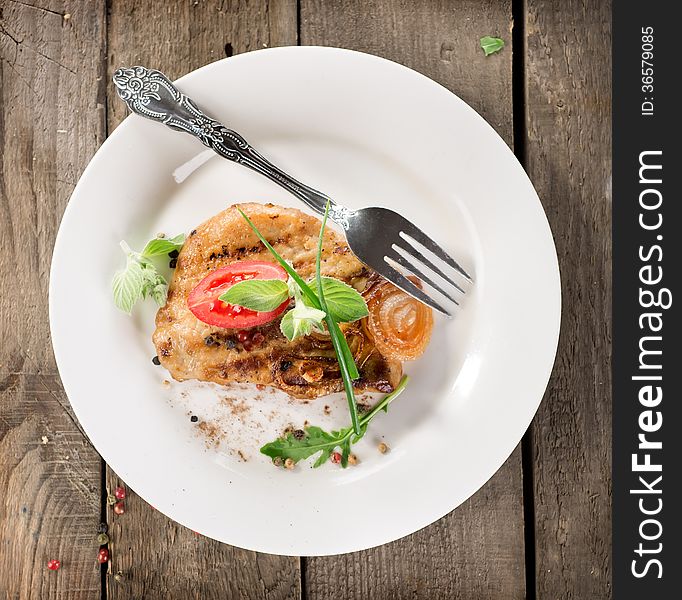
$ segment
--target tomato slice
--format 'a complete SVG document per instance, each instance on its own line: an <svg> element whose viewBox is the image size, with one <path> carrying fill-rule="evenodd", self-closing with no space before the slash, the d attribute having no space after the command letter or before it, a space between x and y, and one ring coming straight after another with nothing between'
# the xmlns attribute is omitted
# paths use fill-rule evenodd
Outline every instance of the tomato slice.
<svg viewBox="0 0 682 600"><path fill-rule="evenodd" d="M228 266L217 269L208 274L192 291L189 295L187 301L188 308L199 320L210 325L228 329L244 329L270 322L282 313L290 303L289 298L274 310L269 312L260 312L225 303L218 298L233 285L239 282L252 279L274 279L287 280L287 273L280 265L264 261L239 261Z"/></svg>

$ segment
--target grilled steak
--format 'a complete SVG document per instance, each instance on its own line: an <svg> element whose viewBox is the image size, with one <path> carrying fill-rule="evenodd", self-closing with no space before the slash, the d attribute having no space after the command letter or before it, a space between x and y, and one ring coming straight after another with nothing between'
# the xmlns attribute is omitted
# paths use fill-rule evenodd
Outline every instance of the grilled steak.
<svg viewBox="0 0 682 600"><path fill-rule="evenodd" d="M169 288L167 304L158 311L153 339L160 362L176 380L195 379L223 384L238 382L261 384L276 387L298 398L313 398L343 390L343 385L334 351L327 334L314 334L289 342L279 331L279 320L250 329L251 339L258 339L258 344L240 342L236 331L208 325L197 319L187 307L187 297L194 287L211 271L241 260L276 261L256 236L235 207L230 207L191 231L177 259L177 265ZM251 203L239 205L278 253L292 264L304 280L314 276L320 221L298 210L275 206ZM361 376L355 386L360 390L389 392L394 389L402 374L401 362L384 358L376 349L359 323L343 325L347 339L355 357ZM377 277L352 254L339 234L327 227L324 237L321 274L342 280L362 292Z"/></svg>

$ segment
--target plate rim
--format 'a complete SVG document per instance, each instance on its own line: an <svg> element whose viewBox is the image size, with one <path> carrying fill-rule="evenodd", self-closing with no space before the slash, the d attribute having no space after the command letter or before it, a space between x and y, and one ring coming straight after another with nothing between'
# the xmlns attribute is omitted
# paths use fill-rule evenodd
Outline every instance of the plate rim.
<svg viewBox="0 0 682 600"><path fill-rule="evenodd" d="M548 344L552 349L552 359L546 373L537 379L544 391L535 401L523 434L513 445L504 452L504 457L492 473L480 475L475 488L463 501L434 517L431 513L425 518L417 519L403 532L372 544L357 546L337 552L327 552L314 555L319 556L340 554L372 548L399 539L416 532L441 519L479 491L502 467L509 458L532 422L545 395L549 381L554 370L561 328L562 306L561 276L555 242L549 220L537 193L525 170L507 144L502 140L507 151L517 165L533 192L536 205L551 243L552 272L556 302L551 340ZM387 64L394 68L405 70L440 88L478 117L479 124L485 124L496 137L502 139L495 129L472 107L449 89L416 70L391 60L371 54L348 49L325 46L285 46L256 50L211 62L180 77L174 82L180 85L215 69L219 69L226 63L232 64L236 61L251 60L256 55L279 53L321 52L329 54L354 54L370 60ZM109 146L114 144L135 122L126 117L97 149L82 172L61 218L53 249L48 290L49 317L51 337L56 365L63 382L65 393L69 398L68 383L64 378L62 365L65 359L58 348L59 343L54 335L53 323L56 318L54 300L54 274L57 269L58 248L65 233L65 225L74 210L71 200L78 194L81 183L89 172L97 167L97 157ZM301 556L301 554L284 554L271 552L261 547L238 544L239 547L268 554L278 554L286 556ZM189 524L183 519L171 516L163 510L165 516L189 528ZM99 453L98 445L88 436L88 440ZM119 470L107 459L108 464L120 475ZM69 402L81 423L77 408ZM235 544L215 538L222 543ZM210 533L201 534L212 537Z"/></svg>

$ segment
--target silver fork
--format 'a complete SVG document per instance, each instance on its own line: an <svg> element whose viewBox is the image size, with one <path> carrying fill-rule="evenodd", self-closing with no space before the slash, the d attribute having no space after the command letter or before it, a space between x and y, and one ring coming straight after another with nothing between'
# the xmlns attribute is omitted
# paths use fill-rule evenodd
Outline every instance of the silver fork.
<svg viewBox="0 0 682 600"><path fill-rule="evenodd" d="M386 208L374 207L351 210L335 202L320 192L296 180L269 162L245 141L242 136L205 114L161 72L139 66L119 69L114 73L113 80L119 95L133 112L149 119L161 122L173 129L190 133L221 156L257 171L286 189L318 214L324 214L327 202L331 203L329 217L344 229L348 245L357 257L399 288L427 305L448 316L450 312L430 294L407 278L404 273L412 274L455 304L457 292L464 293L464 289L435 262L424 254L422 248L430 252L470 283L472 279L455 260L419 228L396 212Z"/></svg>

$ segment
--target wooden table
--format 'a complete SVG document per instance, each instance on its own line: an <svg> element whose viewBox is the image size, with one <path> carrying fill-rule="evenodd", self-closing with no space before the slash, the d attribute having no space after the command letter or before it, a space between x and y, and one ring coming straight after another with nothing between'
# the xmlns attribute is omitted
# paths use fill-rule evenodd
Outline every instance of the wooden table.
<svg viewBox="0 0 682 600"><path fill-rule="evenodd" d="M89 0L0 0L0 42L2 107L0 113L0 394L0 598L20 599L260 598L353 599L610 599L610 437L611 249L610 75L611 55L610 2L598 0L239 0ZM124 64L154 65L174 78L224 56L271 46L296 44L340 46L377 54L410 66L448 87L480 112L513 148L535 184L554 232L562 272L563 324L554 373L542 405L526 437L499 472L472 498L435 524L402 540L368 551L331 558L289 558L244 551L198 536L167 518L130 493L124 518L114 518L104 499L120 481L91 446L69 408L51 350L47 310L48 274L55 233L74 185L95 151L126 115L109 82L114 68ZM109 522L112 560L105 572L96 564L99 521ZM477 42L482 35L499 35L507 41L502 53L485 58ZM57 557L64 565L57 573L47 570L46 560ZM93 352L99 342L94 324L83 324L93 329Z"/></svg>

